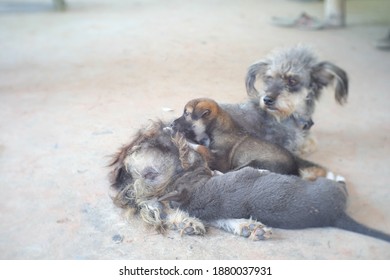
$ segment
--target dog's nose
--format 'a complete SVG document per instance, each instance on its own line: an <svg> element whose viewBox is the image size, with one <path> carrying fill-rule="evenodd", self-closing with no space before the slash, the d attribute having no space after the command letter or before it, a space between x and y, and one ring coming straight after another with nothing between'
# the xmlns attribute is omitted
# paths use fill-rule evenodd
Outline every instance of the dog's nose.
<svg viewBox="0 0 390 280"><path fill-rule="evenodd" d="M177 130L178 120L177 119L173 121L172 121L170 125L170 126L175 132Z"/></svg>
<svg viewBox="0 0 390 280"><path fill-rule="evenodd" d="M265 105L270 106L274 105L275 101L275 99L269 96L265 96L263 99L263 100L265 104Z"/></svg>
<svg viewBox="0 0 390 280"><path fill-rule="evenodd" d="M178 132L182 130L182 127L180 121L180 117L179 119L175 119L171 124L172 125L170 125L174 133Z"/></svg>

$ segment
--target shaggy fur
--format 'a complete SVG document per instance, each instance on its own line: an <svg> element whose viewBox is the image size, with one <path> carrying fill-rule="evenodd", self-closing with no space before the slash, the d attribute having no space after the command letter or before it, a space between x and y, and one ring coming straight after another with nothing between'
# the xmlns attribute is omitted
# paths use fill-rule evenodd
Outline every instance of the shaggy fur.
<svg viewBox="0 0 390 280"><path fill-rule="evenodd" d="M140 130L130 144L124 146L115 157L111 164L112 170L110 174L110 179L116 194L113 199L116 205L139 215L146 224L150 225L160 232L168 230L175 230L188 235L202 235L207 231L204 223L198 219L190 216L184 211L172 208L168 205L157 201L158 197L172 191L172 183L185 174L192 173L194 169L202 167L210 177L214 174L208 167L207 162L210 158L210 154L205 147L197 145L190 145L181 134L172 134L163 122L154 122L150 126ZM237 220L226 220L217 222L215 226L236 234L256 240L268 238L271 234L269 229L259 222L249 219L239 219Z"/></svg>
<svg viewBox="0 0 390 280"><path fill-rule="evenodd" d="M298 126L294 118L290 117L279 121L279 120L269 113L261 108L258 99L251 98L247 102L238 104L220 104L221 108L228 112L237 125L251 136L271 142L287 149L291 152L297 155L305 155L315 150L316 142L310 134L310 130L305 130Z"/></svg>
<svg viewBox="0 0 390 280"><path fill-rule="evenodd" d="M346 72L337 66L329 62L319 62L309 48L301 46L288 48L275 51L266 58L250 66L246 78L246 84L248 96L260 97L261 107L277 117L281 119L293 115L296 119L303 118L309 120L314 111L315 100L318 100L324 88L332 83L335 83L335 99L340 104L346 103L348 92L348 78ZM255 87L256 78L261 78L264 84L263 90L259 93Z"/></svg>
<svg viewBox="0 0 390 280"><path fill-rule="evenodd" d="M206 148L198 145L190 144L179 134L172 136L171 132L165 129L165 124L157 122L139 132L131 143L123 147L112 162L111 183L116 192L114 203L128 211L138 213L146 224L150 225L159 231L174 230L187 235L201 235L206 233L206 225L214 226L235 234L255 240L268 239L271 235L271 230L259 221L265 222L270 226L288 229L331 226L368 235L388 241L390 240L388 235L363 226L346 215L345 210L347 197L344 184L321 178L312 182L303 180L298 177L277 174L248 167L224 174L213 172L207 167L207 161L210 157Z"/></svg>
<svg viewBox="0 0 390 280"><path fill-rule="evenodd" d="M305 154L311 152L315 149L315 142L310 133L310 128L314 123L312 119L316 104L325 88L334 85L335 100L340 104L346 103L348 95L348 76L344 70L332 63L318 60L309 48L302 46L297 46L274 51L265 58L250 66L246 78L247 94L251 97L246 103L221 105L229 113L238 125L253 136L259 137L280 145L297 154ZM258 81L262 81L260 91L255 86Z"/></svg>

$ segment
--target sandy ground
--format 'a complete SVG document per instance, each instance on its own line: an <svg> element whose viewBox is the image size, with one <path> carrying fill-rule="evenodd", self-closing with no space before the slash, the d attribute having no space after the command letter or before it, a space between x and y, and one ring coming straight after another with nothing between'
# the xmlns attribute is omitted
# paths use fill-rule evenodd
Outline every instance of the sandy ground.
<svg viewBox="0 0 390 280"><path fill-rule="evenodd" d="M385 0L348 1L347 28L314 32L273 27L269 23L272 16L295 16L304 11L322 18L322 2L247 0L217 0L183 1L175 0L67 1L70 7L64 14L49 10L51 2L42 0L39 6L26 5L34 1L11 5L0 0L0 13L0 259L390 259L390 244L371 238L331 228L289 231L274 229L274 239L263 242L254 242L212 228L205 237L181 236L173 232L163 236L147 228L136 217L126 222L120 210L114 207L110 199L106 165L110 155L130 139L137 129L149 119L170 119L181 114L183 105L192 98L207 96L222 102L240 102L246 99L244 80L247 67L274 48L302 43L312 45L321 59L330 61L347 70L350 78L350 99L344 108L336 104L330 91L325 93L317 108L313 133L318 141L318 150L309 157L346 177L350 195L348 214L371 227L390 232L390 188L389 184L390 134L389 91L390 53L376 50L372 42L386 35L390 26L390 2ZM117 234L124 238L120 243L115 242ZM163 112L164 107L172 108L173 112Z"/></svg>

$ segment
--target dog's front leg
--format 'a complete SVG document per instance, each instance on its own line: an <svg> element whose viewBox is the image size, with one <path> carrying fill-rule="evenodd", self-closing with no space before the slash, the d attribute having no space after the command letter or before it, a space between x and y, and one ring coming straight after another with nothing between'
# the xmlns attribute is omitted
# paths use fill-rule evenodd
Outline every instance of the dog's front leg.
<svg viewBox="0 0 390 280"><path fill-rule="evenodd" d="M163 232L165 228L165 222L166 214L164 211L164 205L156 199L152 199L150 200L146 200L139 204L139 212L142 219L145 222L149 225L153 226L158 232Z"/></svg>
<svg viewBox="0 0 390 280"><path fill-rule="evenodd" d="M185 234L186 235L203 235L207 232L205 226L202 221L194 217L190 217L187 212L183 211L179 209L170 209L165 221L166 227L172 230L178 231L181 235Z"/></svg>
<svg viewBox="0 0 390 280"><path fill-rule="evenodd" d="M300 155L308 155L312 153L316 150L317 145L317 141L313 135L312 134L308 134L305 138L304 142L303 143L299 148L298 153Z"/></svg>
<svg viewBox="0 0 390 280"><path fill-rule="evenodd" d="M245 237L245 238L249 238L255 241L269 239L272 234L272 230L261 223L251 219L220 219L209 222L211 226L222 229L233 234Z"/></svg>
<svg viewBox="0 0 390 280"><path fill-rule="evenodd" d="M206 146L192 143L188 142L188 146L192 149L199 153L202 157L205 162L209 164L212 160L212 155L210 151Z"/></svg>
<svg viewBox="0 0 390 280"><path fill-rule="evenodd" d="M145 201L140 204L140 215L143 221L152 226L159 232L162 233L167 230L171 230L178 231L182 235L203 235L206 233L206 229L203 223L198 219L194 217L190 217L187 212L183 211L179 209L172 209L163 205L162 201L161 203L155 199Z"/></svg>

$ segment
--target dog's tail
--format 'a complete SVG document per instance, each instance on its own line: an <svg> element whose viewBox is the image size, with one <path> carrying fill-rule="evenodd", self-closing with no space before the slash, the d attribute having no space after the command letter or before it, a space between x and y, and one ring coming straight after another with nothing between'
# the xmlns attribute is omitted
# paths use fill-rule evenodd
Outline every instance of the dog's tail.
<svg viewBox="0 0 390 280"><path fill-rule="evenodd" d="M361 234L365 235L379 239L389 242L390 242L390 235L385 233L378 230L373 229L362 224L356 221L344 213L336 222L334 226L334 227Z"/></svg>
<svg viewBox="0 0 390 280"><path fill-rule="evenodd" d="M247 93L250 97L259 97L259 94L256 88L255 89L255 84L257 75L262 75L266 71L268 63L264 61L259 61L259 62L252 64L249 68L246 77L245 81Z"/></svg>

